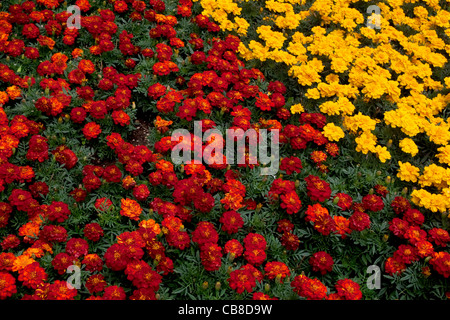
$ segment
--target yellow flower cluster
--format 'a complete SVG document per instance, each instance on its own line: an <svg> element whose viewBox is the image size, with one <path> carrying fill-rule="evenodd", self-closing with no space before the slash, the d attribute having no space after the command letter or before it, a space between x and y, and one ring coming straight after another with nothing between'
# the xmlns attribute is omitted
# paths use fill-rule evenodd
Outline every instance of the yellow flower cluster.
<svg viewBox="0 0 450 320"><path fill-rule="evenodd" d="M447 58L450 53L450 13L447 6L441 7L445 2L427 0L421 3L415 0L399 0L377 3L381 15L370 14L354 7L357 0L269 0L262 2L255 0L199 0L205 13L217 21L224 30L234 30L241 35L242 42L239 49L242 59L272 60L287 65L289 76L297 80L300 86L306 90L304 106L291 106L291 113L300 113L310 105L319 105L320 111L341 120L344 130L355 139L357 151L366 154L370 152L376 155L382 163L392 158L388 148L397 147L408 156L414 157L421 152L415 142L424 137L436 145L435 156L439 164L419 169L408 162L399 164L398 177L402 180L419 184L422 189L413 191L412 197L417 204L433 211L444 211L450 209L449 184L446 178L439 183L430 176L430 171L440 175L450 163L450 122L442 113L450 102L450 77L442 78L435 72L449 67ZM266 16L255 25L256 34L247 34L249 24L241 8L250 1ZM387 126L400 131L402 135L393 136L393 144L379 145L375 129ZM375 119L363 114L366 109L356 108L354 104L357 99L364 102L369 110L376 108L380 116ZM336 128L341 128L337 122L334 127L328 126L326 135L339 140L342 135ZM432 193L425 190L427 186L437 187L438 193ZM368 27L367 23L378 24L379 30ZM311 20L320 22L311 28ZM238 24L236 19L242 19ZM313 101L321 99L320 103Z"/></svg>

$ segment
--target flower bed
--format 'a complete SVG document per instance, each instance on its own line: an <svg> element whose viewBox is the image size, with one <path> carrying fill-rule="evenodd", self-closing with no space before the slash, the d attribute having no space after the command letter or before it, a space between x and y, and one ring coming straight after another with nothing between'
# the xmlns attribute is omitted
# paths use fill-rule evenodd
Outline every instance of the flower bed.
<svg viewBox="0 0 450 320"><path fill-rule="evenodd" d="M417 193L408 196L405 182L410 163L401 164L400 180L391 178L398 172L389 163L361 157L331 113L321 107L317 110L304 104L288 77L275 77L272 69L241 58L243 41L237 36L226 32L228 27L201 14L208 4L189 1L75 1L81 12L81 28L67 28L71 14L60 0L36 0L14 4L3 1L0 16L0 124L0 189L0 299L48 300L179 299L447 299L450 270L448 215L428 211L429 206L416 207L424 197ZM250 138L238 134L238 142L250 141L231 155L243 154L243 162L231 162L230 154L217 152L226 142L218 135L206 140L209 129L264 132L279 138L279 165L274 174L261 174L269 163L253 157ZM345 128L367 128L359 138L368 140L378 121L361 115L343 119ZM174 159L172 150L179 145L194 151L192 160L179 164ZM445 192L445 179L438 180L429 172L427 176ZM388 161L385 148L378 148L377 154ZM404 148L414 149L410 140L403 140ZM360 148L371 146L361 140ZM344 105L352 110L348 98ZM243 29L246 23L235 20ZM194 161L200 156L204 163Z"/></svg>

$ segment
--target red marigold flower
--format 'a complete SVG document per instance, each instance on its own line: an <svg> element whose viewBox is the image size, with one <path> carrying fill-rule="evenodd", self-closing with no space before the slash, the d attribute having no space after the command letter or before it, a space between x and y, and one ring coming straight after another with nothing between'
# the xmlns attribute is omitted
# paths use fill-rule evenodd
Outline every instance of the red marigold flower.
<svg viewBox="0 0 450 320"><path fill-rule="evenodd" d="M43 227L43 228L39 233L39 239L46 242L65 242L67 238L67 230L62 226L51 225L47 225Z"/></svg>
<svg viewBox="0 0 450 320"><path fill-rule="evenodd" d="M322 202L326 200L330 197L331 193L331 189L329 184L325 181L316 176L310 175L305 178L305 179L307 186L307 193L309 197L310 197L312 201L317 201Z"/></svg>
<svg viewBox="0 0 450 320"><path fill-rule="evenodd" d="M115 124L118 124L122 126L126 126L130 124L130 116L122 110L116 110L112 112L112 115L111 115Z"/></svg>
<svg viewBox="0 0 450 320"><path fill-rule="evenodd" d="M102 236L103 238L104 233L103 230L99 224L94 222L95 223L92 223L86 224L83 230L83 233L86 238L90 240L95 242L99 241Z"/></svg>
<svg viewBox="0 0 450 320"><path fill-rule="evenodd" d="M33 135L30 140L29 143L29 148L26 157L28 160L33 161L37 160L40 162L42 162L48 159L48 139L39 135Z"/></svg>
<svg viewBox="0 0 450 320"><path fill-rule="evenodd" d="M70 255L76 258L78 258L87 254L89 249L89 246L86 240L79 238L72 238L66 242L66 252Z"/></svg>
<svg viewBox="0 0 450 320"><path fill-rule="evenodd" d="M424 240L420 241L419 241L414 244L417 250L417 253L419 257L424 258L432 255L434 251L433 245L428 241Z"/></svg>
<svg viewBox="0 0 450 320"><path fill-rule="evenodd" d="M253 291L253 290L256 286L256 280L252 273L247 269L241 269L243 268L236 270L232 271L229 275L229 277L227 280L229 284L231 289L235 290L238 294L242 294L245 291L249 292L249 293Z"/></svg>
<svg viewBox="0 0 450 320"><path fill-rule="evenodd" d="M110 165L106 167L105 168L102 175L102 177L108 182L113 183L119 183L121 182L122 174L121 170L115 165Z"/></svg>
<svg viewBox="0 0 450 320"><path fill-rule="evenodd" d="M222 263L221 259L222 257L221 247L213 243L209 242L203 245L200 249L200 256L202 264L204 267L206 271L215 271L219 269Z"/></svg>
<svg viewBox="0 0 450 320"><path fill-rule="evenodd" d="M261 292L254 292L252 296L252 300L278 300L278 298L274 297L272 298L268 295Z"/></svg>
<svg viewBox="0 0 450 320"><path fill-rule="evenodd" d="M102 270L103 266L103 260L96 254L88 254L86 255L85 255L83 261L82 259L82 264L84 264L87 271L93 272L96 271L100 272Z"/></svg>
<svg viewBox="0 0 450 320"><path fill-rule="evenodd" d="M449 234L446 230L439 228L433 228L428 231L428 233L430 241L435 243L435 244L439 246L446 247L448 242L450 242L450 238Z"/></svg>
<svg viewBox="0 0 450 320"><path fill-rule="evenodd" d="M90 173L86 175L85 176L82 180L82 182L87 192L89 192L93 191L97 189L101 186L102 183L98 176L92 173Z"/></svg>
<svg viewBox="0 0 450 320"><path fill-rule="evenodd" d="M339 295L347 300L360 300L362 297L362 291L361 293L359 284L350 279L340 279L342 280L338 280L335 286Z"/></svg>
<svg viewBox="0 0 450 320"><path fill-rule="evenodd" d="M245 248L248 250L255 249L265 250L267 246L267 243L265 239L262 235L255 233L249 233L243 240Z"/></svg>
<svg viewBox="0 0 450 320"><path fill-rule="evenodd" d="M295 172L300 174L302 167L303 169L301 161L298 157L293 156L291 157L281 159L280 170L283 170L289 175Z"/></svg>
<svg viewBox="0 0 450 320"><path fill-rule="evenodd" d="M298 294L299 296L307 298L307 300L321 300L325 298L327 294L327 289L325 285L321 281L317 279L311 279L303 275L297 275L291 283L291 288L292 286L294 292Z"/></svg>
<svg viewBox="0 0 450 320"><path fill-rule="evenodd" d="M119 271L125 269L129 261L128 255L128 251L129 247L123 244L115 243L108 248L105 253L104 258L107 267L114 271Z"/></svg>
<svg viewBox="0 0 450 320"><path fill-rule="evenodd" d="M196 243L201 247L205 244L208 243L217 243L219 238L218 234L214 226L211 222L206 221L202 221L197 224L197 225L196 229L192 232L192 241Z"/></svg>
<svg viewBox="0 0 450 320"><path fill-rule="evenodd" d="M74 199L77 202L81 202L85 200L87 196L87 191L80 188L76 188L69 192L69 193Z"/></svg>
<svg viewBox="0 0 450 320"><path fill-rule="evenodd" d="M268 95L262 92L258 92L258 95L256 99L255 105L259 108L264 111L270 111L273 106L274 108L274 103L273 103Z"/></svg>
<svg viewBox="0 0 450 320"><path fill-rule="evenodd" d="M47 297L48 300L74 300L74 298L78 293L77 289L73 288L74 289L69 289L69 288L66 281L55 280L55 282L50 285L48 290Z"/></svg>
<svg viewBox="0 0 450 320"><path fill-rule="evenodd" d="M15 259L16 258L14 254L10 252L4 252L0 253L0 271L11 271L13 266L13 263Z"/></svg>
<svg viewBox="0 0 450 320"><path fill-rule="evenodd" d="M336 193L335 198L334 196L333 200L338 199L337 205L343 210L348 210L352 207L353 201L352 197L349 195L345 193Z"/></svg>
<svg viewBox="0 0 450 320"><path fill-rule="evenodd" d="M222 223L222 230L229 234L237 233L242 226L244 225L244 221L239 213L233 210L232 211L228 211L223 213L223 214L219 220L220 223Z"/></svg>
<svg viewBox="0 0 450 320"><path fill-rule="evenodd" d="M416 242L426 240L427 234L425 230L420 229L420 227L416 226L409 226L405 231L404 236L410 243L414 245Z"/></svg>
<svg viewBox="0 0 450 320"><path fill-rule="evenodd" d="M18 280L23 282L23 285L29 288L35 289L44 282L47 281L48 276L44 268L40 267L39 263L37 262L33 262L21 270L19 271L19 275Z"/></svg>
<svg viewBox="0 0 450 320"><path fill-rule="evenodd" d="M363 212L357 211L355 211L349 219L349 225L350 229L358 231L362 231L365 229L369 228L371 223L369 215Z"/></svg>
<svg viewBox="0 0 450 320"><path fill-rule="evenodd" d="M273 262L267 262L264 268L265 274L266 277L270 279L279 279L281 283L282 283L285 278L290 276L290 271L288 267L285 263L275 261Z"/></svg>
<svg viewBox="0 0 450 320"><path fill-rule="evenodd" d="M106 288L107 284L108 283L104 280L104 276L101 274L94 274L89 277L86 281L86 287L91 294L101 292Z"/></svg>
<svg viewBox="0 0 450 320"><path fill-rule="evenodd" d="M53 259L51 263L54 268L60 275L64 274L69 266L74 264L76 259L76 258L64 252L59 252Z"/></svg>
<svg viewBox="0 0 450 320"><path fill-rule="evenodd" d="M400 274L406 269L406 265L402 262L398 260L393 257L390 257L386 260L385 265L385 272L392 276L393 275L397 273Z"/></svg>
<svg viewBox="0 0 450 320"><path fill-rule="evenodd" d="M334 262L332 256L327 253L324 251L320 251L315 253L314 253L309 260L309 262L315 272L320 272L324 276L327 272L331 272L333 267Z"/></svg>
<svg viewBox="0 0 450 320"><path fill-rule="evenodd" d="M126 295L124 289L121 287L114 285L110 286L109 286L104 289L103 300L124 300L126 299Z"/></svg>
<svg viewBox="0 0 450 320"><path fill-rule="evenodd" d="M226 242L224 246L224 250L225 254L229 254L232 260L233 259L239 257L243 254L244 249L242 245L239 241L235 239L231 239Z"/></svg>
<svg viewBox="0 0 450 320"><path fill-rule="evenodd" d="M263 249L253 248L246 248L244 255L245 260L247 261L251 264L255 266L259 266L260 265L264 262L266 258L266 254L264 250Z"/></svg>
<svg viewBox="0 0 450 320"><path fill-rule="evenodd" d="M436 271L444 277L446 278L450 277L450 255L448 252L442 251L444 252L435 252L432 257L430 261L430 263Z"/></svg>
<svg viewBox="0 0 450 320"><path fill-rule="evenodd" d="M147 199L150 194L150 192L147 186L143 184L136 186L133 189L133 196L139 201L143 201Z"/></svg>
<svg viewBox="0 0 450 320"><path fill-rule="evenodd" d="M280 207L286 209L287 213L290 214L294 214L298 212L300 210L301 206L301 202L299 197L298 196L297 192L293 191L292 191L288 193L280 196L282 203L281 201Z"/></svg>
<svg viewBox="0 0 450 320"><path fill-rule="evenodd" d="M408 208L404 214L403 219L407 221L412 225L416 225L419 226L423 224L425 220L425 218L424 216L419 210L410 208L409 210Z"/></svg>
<svg viewBox="0 0 450 320"><path fill-rule="evenodd" d="M418 260L418 258L416 248L410 245L403 245L402 243L394 253L393 256L397 261L400 261L406 264L409 264L413 262Z"/></svg>
<svg viewBox="0 0 450 320"><path fill-rule="evenodd" d="M298 249L300 242L298 236L288 231L284 232L280 240L282 245L287 249L285 250L291 250L293 251Z"/></svg>
<svg viewBox="0 0 450 320"><path fill-rule="evenodd" d="M347 235L351 233L352 231L349 226L350 224L349 220L347 218L340 216L333 216L334 221L336 225L336 232L341 235L341 238L344 239L348 236Z"/></svg>
<svg viewBox="0 0 450 320"><path fill-rule="evenodd" d="M215 199L213 197L210 193L204 193L194 198L194 207L201 212L206 213L210 212L213 208Z"/></svg>
<svg viewBox="0 0 450 320"><path fill-rule="evenodd" d="M327 153L333 157L336 157L339 153L339 148L337 144L335 143L331 143L329 142L325 144L325 149Z"/></svg>
<svg viewBox="0 0 450 320"><path fill-rule="evenodd" d="M57 201L53 201L48 208L48 216L47 216L50 221L64 222L68 217L71 213L67 204L63 202Z"/></svg>
<svg viewBox="0 0 450 320"><path fill-rule="evenodd" d="M0 272L0 300L3 300L9 297L10 297L17 292L17 288L15 284L16 280L10 273L4 272Z"/></svg>
<svg viewBox="0 0 450 320"><path fill-rule="evenodd" d="M390 221L389 222L389 230L393 232L397 237L404 238L404 235L406 231L409 227L410 226L408 222L399 218L394 218Z"/></svg>
<svg viewBox="0 0 450 320"><path fill-rule="evenodd" d="M82 131L86 139L88 140L92 139L97 138L102 131L100 125L94 122L89 122L85 124L85 125L82 129Z"/></svg>
<svg viewBox="0 0 450 320"><path fill-rule="evenodd" d="M405 198L401 196L396 196L392 202L391 201L391 206L396 214L398 214L406 212L407 209L411 208L411 205L409 201Z"/></svg>
<svg viewBox="0 0 450 320"><path fill-rule="evenodd" d="M34 183L30 185L29 184L29 188L31 193L34 198L39 198L47 195L49 191L49 187L48 186L45 182L38 181ZM0 207L0 213L2 210L1 205Z"/></svg>
<svg viewBox="0 0 450 320"><path fill-rule="evenodd" d="M293 231L294 227L294 224L290 221L286 219L282 219L277 222L277 227L276 231L281 233L285 232L289 232Z"/></svg>
<svg viewBox="0 0 450 320"><path fill-rule="evenodd" d="M165 94L167 90L167 88L163 85L159 83L155 83L148 88L148 96L155 100L159 98Z"/></svg>
<svg viewBox="0 0 450 320"><path fill-rule="evenodd" d="M382 198L376 195L372 194L367 194L369 195L364 196L362 200L362 204L365 210L376 212L380 211L384 208L384 204Z"/></svg>
<svg viewBox="0 0 450 320"><path fill-rule="evenodd" d="M328 235L332 232L336 231L336 224L333 218L328 214L322 214L317 217L314 222L314 228L323 235Z"/></svg>

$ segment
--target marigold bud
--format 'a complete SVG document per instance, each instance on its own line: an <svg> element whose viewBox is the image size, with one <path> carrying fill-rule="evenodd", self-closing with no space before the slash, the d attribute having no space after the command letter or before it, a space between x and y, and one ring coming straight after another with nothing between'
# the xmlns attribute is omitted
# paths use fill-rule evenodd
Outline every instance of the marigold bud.
<svg viewBox="0 0 450 320"><path fill-rule="evenodd" d="M208 283L207 281L204 281L202 285L202 289L206 290L207 289L209 284Z"/></svg>
<svg viewBox="0 0 450 320"><path fill-rule="evenodd" d="M333 200L333 203L337 205L340 199L339 197L335 197Z"/></svg>
<svg viewBox="0 0 450 320"><path fill-rule="evenodd" d="M215 290L220 290L221 288L221 282L219 281L217 282L216 282L215 286Z"/></svg>
<svg viewBox="0 0 450 320"><path fill-rule="evenodd" d="M270 284L266 283L264 287L264 289L265 291L269 291L270 289Z"/></svg>

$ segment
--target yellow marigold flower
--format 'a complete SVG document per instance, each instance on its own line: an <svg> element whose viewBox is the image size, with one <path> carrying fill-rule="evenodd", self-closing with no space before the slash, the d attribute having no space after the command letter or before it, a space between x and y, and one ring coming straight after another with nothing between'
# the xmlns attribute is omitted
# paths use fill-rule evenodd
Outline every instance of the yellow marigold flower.
<svg viewBox="0 0 450 320"><path fill-rule="evenodd" d="M290 107L290 112L293 114L299 113L303 113L304 111L304 107L299 103L297 104L295 104Z"/></svg>
<svg viewBox="0 0 450 320"><path fill-rule="evenodd" d="M259 26L256 30L256 31L259 35L260 38L265 41L266 45L271 48L280 49L282 48L285 41L286 41L286 37L280 32L274 31L272 31L270 26L266 25L262 25L264 26Z"/></svg>
<svg viewBox="0 0 450 320"><path fill-rule="evenodd" d="M418 152L419 151L417 146L413 140L409 138L404 138L399 142L399 146L403 152L410 154L413 158Z"/></svg>
<svg viewBox="0 0 450 320"><path fill-rule="evenodd" d="M313 99L315 100L320 99L321 95L320 96L320 91L316 88L310 88L309 90L308 88L306 95L305 93L305 97L309 99Z"/></svg>
<svg viewBox="0 0 450 320"><path fill-rule="evenodd" d="M338 126L332 123L328 123L327 125L323 127L323 133L326 138L331 141L337 141L344 137L345 135L344 131Z"/></svg>
<svg viewBox="0 0 450 320"><path fill-rule="evenodd" d="M376 125L379 120L377 120L373 119L368 116L364 115L360 112L358 114L351 116L346 116L344 117L344 121L343 123L345 128L353 133L357 133L358 129L362 129L364 131L372 131L375 129Z"/></svg>
<svg viewBox="0 0 450 320"><path fill-rule="evenodd" d="M450 77L446 77L444 80L445 86L448 88L450 88Z"/></svg>
<svg viewBox="0 0 450 320"><path fill-rule="evenodd" d="M423 173L419 178L419 183L422 187L436 185L434 186L439 187L445 184L446 186L446 183L448 175L448 170L442 167L435 164L432 164L427 166L423 168Z"/></svg>
<svg viewBox="0 0 450 320"><path fill-rule="evenodd" d="M450 164L450 145L446 145L437 149L438 153L439 152L436 156L439 160L440 163Z"/></svg>
<svg viewBox="0 0 450 320"><path fill-rule="evenodd" d="M420 170L419 168L412 165L409 162L403 163L400 161L398 161L399 167L400 167L397 174L397 177L403 181L410 181L415 183L418 179Z"/></svg>
<svg viewBox="0 0 450 320"><path fill-rule="evenodd" d="M375 147L375 151L379 159L382 163L383 163L387 162L385 161L391 159L391 155L387 149L388 148L378 145Z"/></svg>
<svg viewBox="0 0 450 320"><path fill-rule="evenodd" d="M357 143L356 151L361 152L366 155L369 151L372 152L376 152L376 143L377 139L375 135L374 135L369 131L364 131L359 137L355 138L355 142Z"/></svg>
<svg viewBox="0 0 450 320"><path fill-rule="evenodd" d="M250 25L249 24L244 18L239 17L235 17L234 20L236 27L236 32L241 35L247 35L247 31Z"/></svg>
<svg viewBox="0 0 450 320"><path fill-rule="evenodd" d="M431 193L426 190L422 189L417 189L419 190L414 190L411 194L411 200L414 204L424 208L428 209L433 212L445 212L449 208L450 204L447 196L443 194L435 194Z"/></svg>

